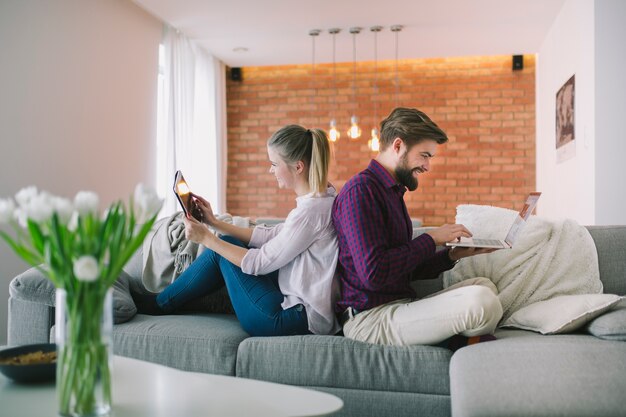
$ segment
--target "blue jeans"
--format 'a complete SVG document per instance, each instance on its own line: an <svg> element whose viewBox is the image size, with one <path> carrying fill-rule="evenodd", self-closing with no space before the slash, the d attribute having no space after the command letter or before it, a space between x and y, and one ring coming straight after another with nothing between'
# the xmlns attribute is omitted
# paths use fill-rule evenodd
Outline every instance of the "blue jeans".
<svg viewBox="0 0 626 417"><path fill-rule="evenodd" d="M284 297L278 286L278 270L263 276L246 275L240 268L210 249L206 249L182 274L157 297L157 304L164 312L172 312L191 300L217 290L225 284L237 317L244 330L252 336L271 336L309 334L307 314L302 303L285 310L281 307ZM222 240L245 248L241 241L229 236L223 236Z"/></svg>

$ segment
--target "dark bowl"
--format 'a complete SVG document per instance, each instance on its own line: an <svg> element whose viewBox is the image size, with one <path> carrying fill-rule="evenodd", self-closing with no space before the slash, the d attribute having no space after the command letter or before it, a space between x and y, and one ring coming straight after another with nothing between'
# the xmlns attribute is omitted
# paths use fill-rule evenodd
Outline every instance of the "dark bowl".
<svg viewBox="0 0 626 417"><path fill-rule="evenodd" d="M34 364L30 365L0 364L0 372L13 381L21 383L30 383L54 381L56 374L56 363L48 364ZM0 351L0 359L6 359L20 355L40 351L45 353L57 350L55 344L45 343L47 344L36 344L7 348Z"/></svg>

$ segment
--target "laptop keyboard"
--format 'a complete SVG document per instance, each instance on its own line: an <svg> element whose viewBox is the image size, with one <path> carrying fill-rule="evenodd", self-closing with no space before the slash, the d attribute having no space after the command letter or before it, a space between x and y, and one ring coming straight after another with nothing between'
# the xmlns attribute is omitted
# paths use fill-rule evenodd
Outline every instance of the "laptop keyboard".
<svg viewBox="0 0 626 417"><path fill-rule="evenodd" d="M479 239L473 238L472 240L474 244L479 245L484 245L493 246L495 245L502 246L502 244L500 240L490 239Z"/></svg>

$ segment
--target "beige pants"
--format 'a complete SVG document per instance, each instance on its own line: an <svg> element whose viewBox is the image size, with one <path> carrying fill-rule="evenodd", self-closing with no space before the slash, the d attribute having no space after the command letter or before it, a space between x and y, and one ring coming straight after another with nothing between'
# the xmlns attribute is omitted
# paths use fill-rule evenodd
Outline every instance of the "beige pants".
<svg viewBox="0 0 626 417"><path fill-rule="evenodd" d="M456 334L461 334L469 337L493 333L503 313L495 285L488 278L476 278L463 281L420 300L404 299L385 304L360 313L350 318L344 325L343 330L346 337L356 340L377 344L401 346L419 344L436 344Z"/></svg>

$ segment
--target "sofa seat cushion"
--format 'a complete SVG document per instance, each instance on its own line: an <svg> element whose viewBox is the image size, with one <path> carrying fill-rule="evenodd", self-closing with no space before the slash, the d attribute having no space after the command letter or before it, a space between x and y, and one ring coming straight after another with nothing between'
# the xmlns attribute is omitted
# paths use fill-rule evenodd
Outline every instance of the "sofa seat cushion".
<svg viewBox="0 0 626 417"><path fill-rule="evenodd" d="M113 332L114 354L149 361L183 370L234 376L238 345L249 335L241 327L235 315L221 314L212 314L150 316L137 314L131 321L114 326Z"/></svg>
<svg viewBox="0 0 626 417"><path fill-rule="evenodd" d="M513 337L467 347L456 352L451 361L450 374L452 413L453 417L490 416L623 416L625 411L623 399L626 387L626 343L602 340L586 335L558 335L554 336Z"/></svg>
<svg viewBox="0 0 626 417"><path fill-rule="evenodd" d="M370 344L356 341L340 336L305 335L284 337L248 338L240 344L237 360L237 376L293 385L364 390L375 390L444 395L449 395L449 363L452 353L449 349L427 346L396 347Z"/></svg>

